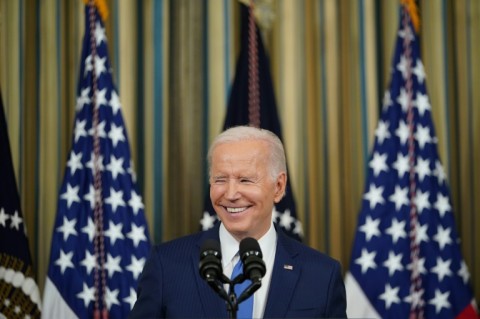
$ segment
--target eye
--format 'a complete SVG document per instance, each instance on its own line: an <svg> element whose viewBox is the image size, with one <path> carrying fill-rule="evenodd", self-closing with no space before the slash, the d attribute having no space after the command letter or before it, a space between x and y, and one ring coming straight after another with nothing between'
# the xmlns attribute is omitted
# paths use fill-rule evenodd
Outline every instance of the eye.
<svg viewBox="0 0 480 319"><path fill-rule="evenodd" d="M226 183L227 179L222 177L216 177L218 178L213 178L213 179L212 183L215 184L222 184Z"/></svg>
<svg viewBox="0 0 480 319"><path fill-rule="evenodd" d="M253 183L253 180L248 178L241 178L240 181L242 184L246 184Z"/></svg>

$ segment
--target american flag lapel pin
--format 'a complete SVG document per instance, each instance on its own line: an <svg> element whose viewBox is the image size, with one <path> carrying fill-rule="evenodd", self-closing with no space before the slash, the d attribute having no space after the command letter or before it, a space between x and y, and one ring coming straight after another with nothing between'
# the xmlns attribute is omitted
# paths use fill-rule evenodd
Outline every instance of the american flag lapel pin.
<svg viewBox="0 0 480 319"><path fill-rule="evenodd" d="M287 270L293 270L293 266L288 264L284 264L283 268Z"/></svg>

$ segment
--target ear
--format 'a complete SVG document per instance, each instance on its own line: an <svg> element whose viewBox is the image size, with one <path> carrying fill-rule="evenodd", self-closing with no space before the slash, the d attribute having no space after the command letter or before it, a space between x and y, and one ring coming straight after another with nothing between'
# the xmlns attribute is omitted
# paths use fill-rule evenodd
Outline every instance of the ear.
<svg viewBox="0 0 480 319"><path fill-rule="evenodd" d="M286 173L285 172L281 172L277 177L275 184L275 191L274 202L277 203L284 197L286 189L287 177Z"/></svg>

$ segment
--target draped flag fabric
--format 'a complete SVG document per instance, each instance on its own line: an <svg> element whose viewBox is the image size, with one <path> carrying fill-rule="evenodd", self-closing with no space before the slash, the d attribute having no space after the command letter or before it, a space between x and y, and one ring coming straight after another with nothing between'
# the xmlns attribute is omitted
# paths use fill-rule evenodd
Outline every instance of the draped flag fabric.
<svg viewBox="0 0 480 319"><path fill-rule="evenodd" d="M0 318L40 318L41 303L39 290L35 280L25 227L25 223L23 219L13 166L2 98L0 93Z"/></svg>
<svg viewBox="0 0 480 319"><path fill-rule="evenodd" d="M249 14L247 6L241 4L242 10L241 50L237 64L235 77L230 97L224 126L224 130L231 127L249 124L249 62L248 55L250 51L249 49L248 18ZM258 51L258 61L260 112L260 127L273 132L282 140L282 136L280 122L277 110L272 82L269 67L269 63L258 28L255 25ZM274 207L273 216L274 221L289 235L297 240L301 240L303 236L302 226L297 217L293 192L289 180L287 181L286 196ZM203 230L211 228L218 220L208 195L205 200L205 206L203 217L200 222Z"/></svg>
<svg viewBox="0 0 480 319"><path fill-rule="evenodd" d="M475 302L469 281L470 277L467 266L462 257L445 172L439 159L429 99L427 94L424 68L420 57L419 40L412 23L411 12L402 5L401 15L391 72L391 81L384 97L381 117L375 132L375 141L369 165L368 173L349 270L346 276L347 302L347 316L354 318L477 318Z"/></svg>
<svg viewBox="0 0 480 319"><path fill-rule="evenodd" d="M118 95L113 83L103 22L95 7L86 6L85 32L78 85L75 124L72 141L72 145L59 194L57 212L52 239L49 269L44 292L42 318L107 318L126 318L136 300L136 285L150 248L148 229L144 213L144 206L135 181L129 146Z"/></svg>

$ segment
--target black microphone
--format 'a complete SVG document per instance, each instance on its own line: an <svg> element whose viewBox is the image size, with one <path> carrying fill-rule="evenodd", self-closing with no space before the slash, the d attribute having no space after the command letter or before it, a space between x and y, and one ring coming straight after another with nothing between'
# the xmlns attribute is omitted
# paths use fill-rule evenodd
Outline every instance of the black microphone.
<svg viewBox="0 0 480 319"><path fill-rule="evenodd" d="M229 301L228 296L223 286L226 279L223 273L222 265L221 260L221 252L220 245L218 241L211 239L207 239L202 245L200 253L199 270L200 275L217 294L223 299Z"/></svg>
<svg viewBox="0 0 480 319"><path fill-rule="evenodd" d="M222 277L223 272L222 268L221 257L222 259L220 245L218 241L212 239L208 239L203 243L201 248L200 255L199 269L201 277L208 282L214 281Z"/></svg>
<svg viewBox="0 0 480 319"><path fill-rule="evenodd" d="M266 267L264 262L262 258L263 256L259 244L254 238L248 237L243 239L240 243L239 251L240 255L243 265L243 271L246 276L254 283L260 282L262 277L266 274Z"/></svg>

